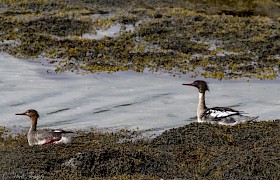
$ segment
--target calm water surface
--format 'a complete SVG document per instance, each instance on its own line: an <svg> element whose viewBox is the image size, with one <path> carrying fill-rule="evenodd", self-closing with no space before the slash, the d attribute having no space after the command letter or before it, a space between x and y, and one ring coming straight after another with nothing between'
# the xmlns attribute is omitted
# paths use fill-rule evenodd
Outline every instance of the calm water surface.
<svg viewBox="0 0 280 180"><path fill-rule="evenodd" d="M180 78L178 77L172 77L164 73L159 73L153 74L149 73L121 72L110 74L105 73L97 74L78 75L69 72L56 74L54 71L54 67L37 62L17 59L5 54L1 54L0 57L0 126L14 127L13 126L29 127L29 121L27 117L15 116L14 114L33 108L39 111L40 114L39 127L74 129L86 129L91 127L104 128L123 128L144 130L153 128L159 131L170 128L184 125L195 121L198 91L194 88L180 85L195 80L187 77ZM219 106L231 106L238 110L242 110L253 116L260 116L259 119L276 119L280 117L280 79L261 81L256 80L248 82L243 80L234 80L226 81L208 80L211 92L206 95L208 107Z"/></svg>

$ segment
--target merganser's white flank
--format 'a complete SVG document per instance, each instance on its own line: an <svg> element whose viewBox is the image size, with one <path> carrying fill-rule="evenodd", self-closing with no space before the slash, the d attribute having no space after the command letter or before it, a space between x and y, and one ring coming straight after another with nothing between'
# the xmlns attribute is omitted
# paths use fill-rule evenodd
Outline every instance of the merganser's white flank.
<svg viewBox="0 0 280 180"><path fill-rule="evenodd" d="M69 131L65 131L60 129L52 130L45 129L39 130L37 130L37 121L39 117L39 115L37 111L33 109L30 109L23 113L18 113L15 115L25 115L31 118L31 126L28 133L27 138L28 136L28 142L30 146L36 145L40 145L52 143L67 143L71 142L71 136L66 136L66 134L73 134L73 132Z"/></svg>
<svg viewBox="0 0 280 180"><path fill-rule="evenodd" d="M256 120L258 117L252 117L241 115L245 112L235 110L227 107L219 107L207 108L205 102L205 92L209 90L208 86L206 82L201 80L197 80L192 83L188 84L184 84L182 85L192 86L198 88L199 93L199 97L197 109L197 118L198 122L208 122L216 124L227 125L234 125L242 123L252 122Z"/></svg>

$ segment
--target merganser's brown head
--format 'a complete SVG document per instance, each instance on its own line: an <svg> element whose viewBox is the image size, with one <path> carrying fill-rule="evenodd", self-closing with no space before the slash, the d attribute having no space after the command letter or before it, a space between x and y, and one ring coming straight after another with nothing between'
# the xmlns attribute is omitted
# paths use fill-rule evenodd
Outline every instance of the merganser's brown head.
<svg viewBox="0 0 280 180"><path fill-rule="evenodd" d="M201 80L197 80L192 83L186 84L182 84L185 85L189 86L193 86L197 88L198 88L199 92L201 93L205 93L205 91L210 91L206 82Z"/></svg>
<svg viewBox="0 0 280 180"><path fill-rule="evenodd" d="M27 110L27 111L23 113L18 113L14 115L25 115L31 118L31 117L35 117L39 118L39 115L37 111L33 109L31 109Z"/></svg>

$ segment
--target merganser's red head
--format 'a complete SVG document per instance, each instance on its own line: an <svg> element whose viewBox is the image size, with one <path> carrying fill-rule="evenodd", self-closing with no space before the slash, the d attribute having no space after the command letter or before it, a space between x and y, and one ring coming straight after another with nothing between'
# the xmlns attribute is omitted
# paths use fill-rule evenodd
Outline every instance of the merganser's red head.
<svg viewBox="0 0 280 180"><path fill-rule="evenodd" d="M18 113L14 115L25 115L31 118L32 117L37 117L38 119L39 115L37 111L33 109L31 109L27 110L27 111L23 113Z"/></svg>
<svg viewBox="0 0 280 180"><path fill-rule="evenodd" d="M199 92L201 93L205 93L205 91L210 91L206 82L201 80L197 80L192 83L186 84L182 84L185 85L189 86L193 86L197 88L198 88Z"/></svg>

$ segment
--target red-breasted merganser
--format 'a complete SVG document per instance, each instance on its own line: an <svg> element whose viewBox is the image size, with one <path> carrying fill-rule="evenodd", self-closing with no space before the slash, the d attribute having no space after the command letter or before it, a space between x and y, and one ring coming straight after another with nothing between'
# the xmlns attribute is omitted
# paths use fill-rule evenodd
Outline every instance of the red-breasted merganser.
<svg viewBox="0 0 280 180"><path fill-rule="evenodd" d="M33 109L30 109L23 113L18 113L15 115L25 115L31 118L31 126L28 133L27 138L28 136L28 142L30 146L37 145L42 145L52 143L67 143L71 142L71 136L66 136L66 134L70 134L71 132L73 135L73 132L69 131L65 131L60 129L54 130L43 129L41 130L37 130L37 121L39 117L39 115L37 111Z"/></svg>
<svg viewBox="0 0 280 180"><path fill-rule="evenodd" d="M252 122L256 120L258 117L254 117L244 116L242 111L238 111L227 107L219 107L207 108L205 104L205 92L209 90L208 86L206 82L201 80L197 80L192 83L188 84L184 84L182 85L193 86L197 88L198 88L199 94L199 98L197 110L197 116L198 122L208 122L216 124L227 125L234 125L242 123Z"/></svg>

